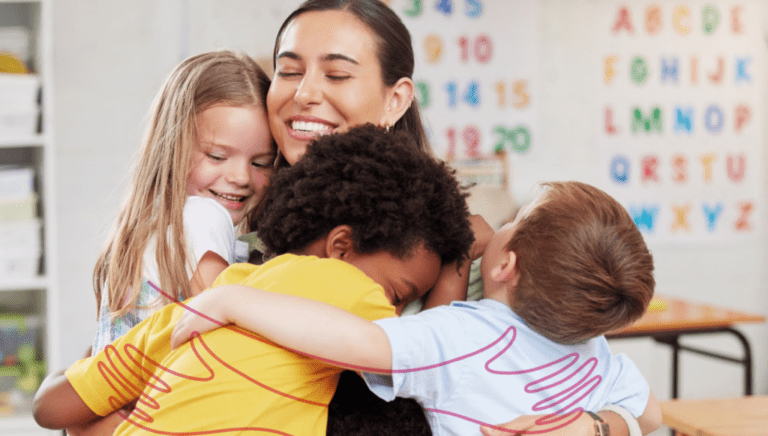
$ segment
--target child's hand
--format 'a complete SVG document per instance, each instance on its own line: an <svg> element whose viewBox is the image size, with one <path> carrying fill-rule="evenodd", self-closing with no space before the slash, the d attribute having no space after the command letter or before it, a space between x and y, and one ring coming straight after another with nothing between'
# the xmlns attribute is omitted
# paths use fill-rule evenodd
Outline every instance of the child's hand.
<svg viewBox="0 0 768 436"><path fill-rule="evenodd" d="M175 349L193 337L215 329L229 323L227 320L219 303L222 296L217 288L213 288L206 291L194 298L182 303L177 303L184 307L184 311L175 326L171 336L171 348Z"/></svg>

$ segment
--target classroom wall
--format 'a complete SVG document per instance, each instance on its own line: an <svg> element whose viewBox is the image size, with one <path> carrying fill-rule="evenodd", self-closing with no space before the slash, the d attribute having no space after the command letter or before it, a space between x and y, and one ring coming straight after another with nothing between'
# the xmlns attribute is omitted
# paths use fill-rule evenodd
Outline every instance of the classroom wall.
<svg viewBox="0 0 768 436"><path fill-rule="evenodd" d="M59 0L54 4L56 177L58 188L58 268L60 276L61 362L67 365L80 358L93 338L95 327L95 305L91 282L92 268L121 199L152 97L171 68L188 55L224 46L242 49L257 57L269 57L277 27L298 1L206 0L137 0L130 2L87 0ZM536 34L525 42L536 46L536 66L531 70L537 85L531 97L536 100L536 137L532 145L542 157L525 165L526 174L541 173L541 178L576 179L595 183L598 179L594 168L597 107L595 90L600 53L589 48L599 46L606 30L590 24L606 4L645 6L643 1L535 0ZM735 243L675 244L650 244L656 261L657 293L768 314L766 217L764 213L755 218L760 230L755 237ZM708 397L740 394L742 385L739 367L696 356L682 355L681 396ZM634 359L660 399L669 397L669 351L647 340L617 341L613 346ZM768 394L768 328L764 325L740 326L753 345L755 393ZM686 341L740 354L738 344L729 337ZM514 27L515 16L498 17ZM765 175L764 161L752 163ZM765 191L756 194L764 203ZM761 17L761 23L768 23L768 17ZM528 200L520 193L518 201Z"/></svg>

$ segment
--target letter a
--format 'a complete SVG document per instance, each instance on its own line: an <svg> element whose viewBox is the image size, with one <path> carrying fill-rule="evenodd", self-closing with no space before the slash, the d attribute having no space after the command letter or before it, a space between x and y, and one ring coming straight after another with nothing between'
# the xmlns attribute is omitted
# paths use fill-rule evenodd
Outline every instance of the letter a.
<svg viewBox="0 0 768 436"><path fill-rule="evenodd" d="M619 10L617 19L612 29L614 33L618 33L624 27L630 35L633 31L628 9L625 7L619 8Z"/></svg>

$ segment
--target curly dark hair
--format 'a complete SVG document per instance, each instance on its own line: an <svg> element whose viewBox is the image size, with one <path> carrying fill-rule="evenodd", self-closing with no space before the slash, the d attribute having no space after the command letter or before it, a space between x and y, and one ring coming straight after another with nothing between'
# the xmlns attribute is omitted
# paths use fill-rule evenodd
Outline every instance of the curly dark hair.
<svg viewBox="0 0 768 436"><path fill-rule="evenodd" d="M273 177L261 209L251 224L257 227L259 236L267 247L267 255L277 255L302 249L325 235L337 225L350 225L356 252L368 254L384 250L400 258L406 257L421 244L438 255L443 265L464 260L474 239L470 226L466 191L458 182L453 169L418 148L411 136L404 132L387 132L368 123L344 133L322 136L309 146L305 155L293 166L279 170Z"/></svg>

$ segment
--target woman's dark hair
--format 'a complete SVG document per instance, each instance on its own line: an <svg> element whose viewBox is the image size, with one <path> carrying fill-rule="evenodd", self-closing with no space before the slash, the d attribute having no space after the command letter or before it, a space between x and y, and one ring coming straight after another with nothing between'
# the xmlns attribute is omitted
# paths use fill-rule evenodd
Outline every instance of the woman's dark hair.
<svg viewBox="0 0 768 436"><path fill-rule="evenodd" d="M281 254L301 250L339 225L350 225L355 251L361 253L387 252L401 258L407 257L413 249L422 244L440 257L443 265L464 260L474 239L470 224L465 190L455 178L455 170L418 148L406 132L387 132L369 123L343 133L321 136L309 146L306 153L295 165L278 171L274 176L260 210L251 224L258 226L258 233L269 254Z"/></svg>
<svg viewBox="0 0 768 436"><path fill-rule="evenodd" d="M371 29L375 36L377 47L377 55L382 73L382 81L387 86L392 86L403 77L412 78L415 64L410 34L408 30L398 16L385 4L378 0L307 0L288 16L279 29L275 43L273 55L273 67L275 64L281 38L285 29L292 20L305 12L336 10L348 12L353 15ZM395 131L405 131L411 133L419 148L427 151L431 150L416 101L414 100L410 107L402 117L397 121L393 127Z"/></svg>

